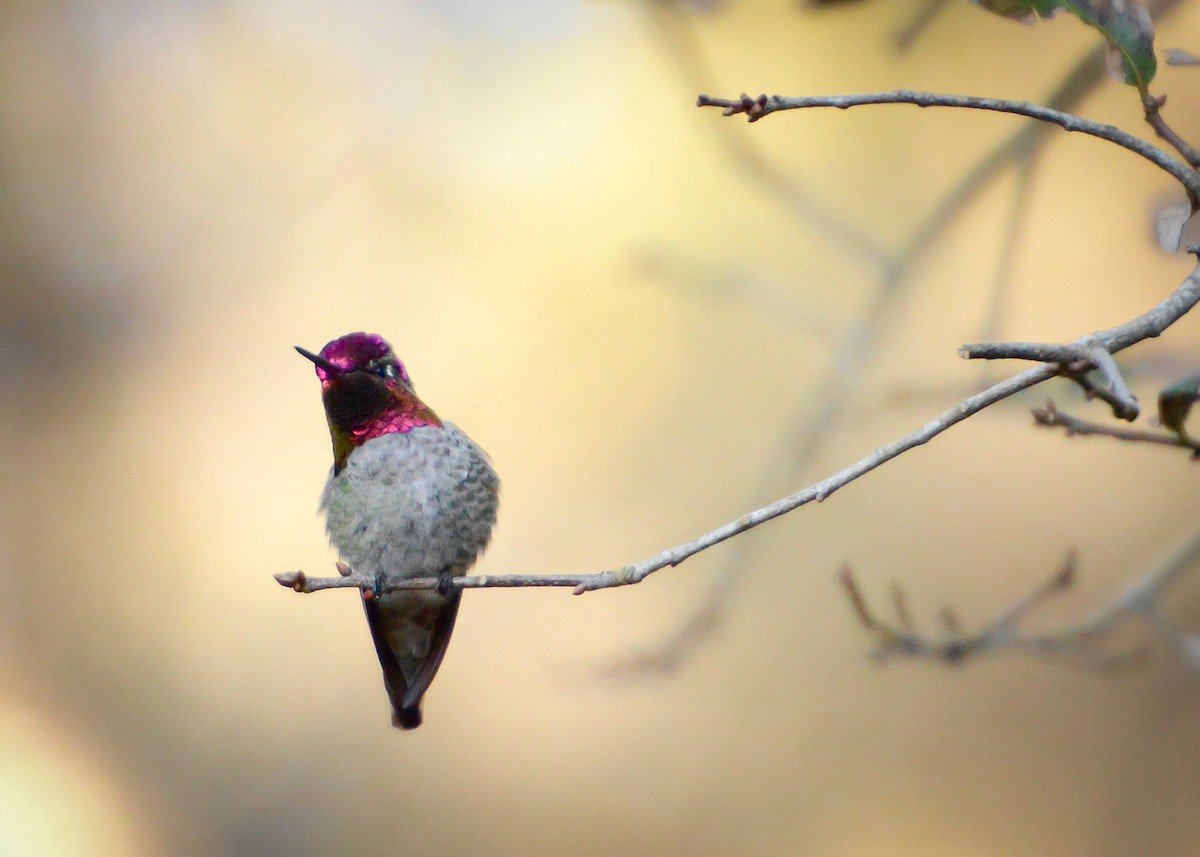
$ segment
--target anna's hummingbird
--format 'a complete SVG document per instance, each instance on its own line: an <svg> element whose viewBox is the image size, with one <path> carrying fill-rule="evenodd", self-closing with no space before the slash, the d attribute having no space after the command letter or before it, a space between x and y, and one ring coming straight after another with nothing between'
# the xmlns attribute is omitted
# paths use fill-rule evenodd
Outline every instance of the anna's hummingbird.
<svg viewBox="0 0 1200 857"><path fill-rule="evenodd" d="M383 592L389 582L406 578L455 576L464 573L488 544L497 513L499 481L486 454L457 427L443 421L417 397L407 371L384 339L375 334L351 333L327 343L318 355L297 346L296 350L315 364L333 447L334 465L321 500L331 541L356 573L376 580L375 590L363 592L363 605L393 711L393 726L414 729L422 723L421 702L443 659L459 608L461 590L415 590Z"/></svg>

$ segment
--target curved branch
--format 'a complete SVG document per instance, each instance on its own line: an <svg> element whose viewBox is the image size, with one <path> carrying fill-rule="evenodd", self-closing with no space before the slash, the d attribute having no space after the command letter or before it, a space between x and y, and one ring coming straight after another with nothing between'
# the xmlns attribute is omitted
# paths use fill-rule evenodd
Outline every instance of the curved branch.
<svg viewBox="0 0 1200 857"><path fill-rule="evenodd" d="M440 580L436 578L413 579L386 585L382 591L435 588L446 585L463 588L572 587L575 594L639 583L659 570L675 566L709 548L814 501L821 502L841 488L901 454L926 443L953 426L996 403L1060 374L1058 365L1042 363L966 399L936 419L887 446L881 447L833 476L751 512L693 540L665 550L645 561L613 570L578 575L479 575ZM1100 340L1111 354L1160 334L1200 302L1200 267L1196 267L1174 292L1151 310L1122 325L1084 337L1079 343L1091 345ZM308 578L302 571L275 575L280 584L306 593L331 588L357 588L371 590L377 583L349 573L337 578Z"/></svg>
<svg viewBox="0 0 1200 857"><path fill-rule="evenodd" d="M910 104L921 107L947 107L1007 113L1023 116L1059 126L1069 132L1076 132L1108 141L1140 156L1174 177L1186 190L1194 211L1200 207L1200 175L1188 165L1176 159L1157 147L1119 128L1033 103L1000 99L952 95L906 90L898 90L889 92L834 96L809 96L795 97L761 95L753 99L744 94L737 100L720 99L702 95L698 96L697 107L720 107L726 116L745 114L751 123L773 113L785 110L830 107L841 109L878 104Z"/></svg>

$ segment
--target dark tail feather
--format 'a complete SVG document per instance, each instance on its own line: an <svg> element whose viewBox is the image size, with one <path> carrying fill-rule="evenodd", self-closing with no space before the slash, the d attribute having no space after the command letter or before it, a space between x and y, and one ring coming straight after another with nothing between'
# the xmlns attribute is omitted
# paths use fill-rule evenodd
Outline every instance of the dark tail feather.
<svg viewBox="0 0 1200 857"><path fill-rule="evenodd" d="M423 721L423 717L419 703L416 705L405 708L398 708L393 705L392 723L394 727L404 730L410 730L419 727Z"/></svg>
<svg viewBox="0 0 1200 857"><path fill-rule="evenodd" d="M408 730L417 728L423 721L421 709L422 699L442 662L455 622L461 598L461 590L454 590L440 603L418 602L419 606L412 606L412 600L428 598L424 594L398 592L364 599L364 608L393 712L392 723L397 728ZM402 643L409 634L428 637L428 652L422 659L415 659L400 652L389 642L388 635Z"/></svg>

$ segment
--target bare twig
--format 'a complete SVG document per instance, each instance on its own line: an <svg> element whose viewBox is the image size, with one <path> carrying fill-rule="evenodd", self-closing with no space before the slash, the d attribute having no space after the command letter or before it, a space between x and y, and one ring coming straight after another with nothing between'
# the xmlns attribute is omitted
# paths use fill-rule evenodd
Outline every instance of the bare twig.
<svg viewBox="0 0 1200 857"><path fill-rule="evenodd" d="M1099 387L1093 384L1085 373L1079 372L1076 367L1066 367L1072 378L1077 378L1087 393L1101 398L1109 404L1117 418L1132 422L1140 414L1136 398L1128 386L1111 353L1101 344L1092 344L1085 349L1085 363L1096 367L1107 382L1107 387Z"/></svg>
<svg viewBox="0 0 1200 857"><path fill-rule="evenodd" d="M668 549L644 561L615 570L575 575L484 575L452 578L449 585L465 588L523 587L573 587L575 594L639 583L659 570L675 566L709 548L814 501L820 503L841 488L905 452L926 443L953 426L992 405L1059 374L1053 364L1041 364L967 398L941 416L896 441L873 452L830 477L751 512L693 540ZM1131 321L1083 339L1081 343L1103 342L1111 354L1161 333L1200 301L1200 270L1199 266L1161 303ZM276 575L280 584L304 592L346 587L371 588L376 583L353 576L309 579L300 572ZM440 584L436 577L394 582L384 587L382 591L434 588Z"/></svg>
<svg viewBox="0 0 1200 857"><path fill-rule="evenodd" d="M1194 168L1200 167L1200 150L1190 144L1177 134L1166 122L1160 111L1167 101L1166 96L1155 97L1145 92L1142 97L1145 121L1155 130L1156 134L1173 148Z"/></svg>
<svg viewBox="0 0 1200 857"><path fill-rule="evenodd" d="M960 348L960 355L968 359L1024 359L1057 364L1059 373L1076 381L1090 398L1099 398L1108 403L1117 417L1129 421L1135 420L1139 413L1138 404L1104 342L1101 334L1070 344L1061 344L1022 342L999 342L967 344ZM1107 386L1097 386L1087 375L1093 369L1099 370L1106 380Z"/></svg>
<svg viewBox="0 0 1200 857"><path fill-rule="evenodd" d="M1109 668L1124 666L1137 661L1142 650L1108 651L1098 648L1121 625L1132 620L1148 620L1150 627L1195 669L1200 669L1200 661L1195 657L1196 638L1179 631L1166 617L1160 601L1165 590L1193 564L1200 550L1200 531L1195 532L1166 562L1142 576L1103 608L1083 620L1052 631L1033 633L1020 630L1021 622L1041 604L1072 586L1076 570L1076 559L1072 553L1054 575L973 634L952 627L944 636L924 635L911 628L905 621L889 622L872 612L849 567L842 568L840 578L854 614L875 639L874 655L880 662L897 656L958 664L981 654L1023 654L1072 659L1085 665Z"/></svg>
<svg viewBox="0 0 1200 857"><path fill-rule="evenodd" d="M1119 128L1033 103L1001 99L951 95L907 90L897 90L892 92L831 96L808 96L792 97L775 95L752 98L744 94L734 100L699 96L697 106L721 107L725 117L744 113L752 123L779 111L828 107L847 109L860 106L884 104L909 104L921 107L947 107L1008 113L1027 117L1058 126L1069 132L1076 132L1108 141L1140 156L1174 177L1185 189L1194 208L1200 207L1200 176L1186 164L1177 160L1162 150Z"/></svg>
<svg viewBox="0 0 1200 857"><path fill-rule="evenodd" d="M883 400L889 407L906 408L918 407L943 400L960 398L990 386L990 382L983 382L978 379L960 379L955 381L922 383L918 381L891 387ZM1161 350L1156 348L1155 352L1123 355L1121 370L1124 377L1129 380L1140 378L1159 382L1166 378L1172 378L1197 370L1194 356L1181 349L1175 352L1165 342ZM1085 389L1085 395L1096 396ZM1078 384L1078 379L1068 379Z"/></svg>
<svg viewBox="0 0 1200 857"><path fill-rule="evenodd" d="M894 613L900 628L906 631L915 630L916 625L911 613L905 591L900 585L896 584L892 588L891 593ZM956 623L955 617L948 613L943 616L944 623L949 627L953 628Z"/></svg>
<svg viewBox="0 0 1200 857"><path fill-rule="evenodd" d="M1076 555L1072 552L1054 574L1034 590L1018 600L975 633L965 633L949 606L942 611L946 634L939 636L922 635L907 614L898 612L894 623L883 619L871 610L849 567L842 567L840 579L855 615L876 640L873 656L881 661L900 656L959 664L971 657L984 653L998 653L1005 650L1061 655L1090 642L1100 632L1089 627L1072 628L1053 634L1029 635L1020 631L1018 624L1040 605L1071 586L1076 572ZM1089 659L1107 666L1116 666L1130 659L1127 653L1101 653L1089 651Z"/></svg>
<svg viewBox="0 0 1200 857"><path fill-rule="evenodd" d="M993 342L971 343L961 346L959 350L960 356L966 359L994 360L999 359L1015 359L1051 363L1068 363L1083 359L1083 354L1077 344L1071 344L1009 341L1011 342Z"/></svg>
<svg viewBox="0 0 1200 857"><path fill-rule="evenodd" d="M1105 436L1125 441L1155 444L1191 450L1193 457L1200 457L1200 444L1189 442L1177 434L1128 429L1086 421L1058 410L1054 402L1048 400L1044 408L1031 409L1036 425L1054 428L1063 428L1069 436Z"/></svg>
<svg viewBox="0 0 1200 857"><path fill-rule="evenodd" d="M461 589L484 588L550 587L576 587L580 592L638 582L627 578L623 570L571 575L480 575L453 577L446 581L438 577L416 578L392 581L378 588L379 593L406 590L432 589L447 585ZM377 581L351 573L337 577L317 578L309 577L303 571L277 573L273 576L280 585L306 594L330 589L353 588L368 591L376 591Z"/></svg>

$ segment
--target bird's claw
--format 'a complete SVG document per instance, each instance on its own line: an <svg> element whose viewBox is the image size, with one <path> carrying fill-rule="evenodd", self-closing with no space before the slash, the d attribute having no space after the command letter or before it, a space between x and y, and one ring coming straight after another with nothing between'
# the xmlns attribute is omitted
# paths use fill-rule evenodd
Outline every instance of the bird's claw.
<svg viewBox="0 0 1200 857"><path fill-rule="evenodd" d="M383 576L378 574L374 576L372 586L363 586L361 589L361 594L364 601L376 600L380 598L383 593L384 583Z"/></svg>

